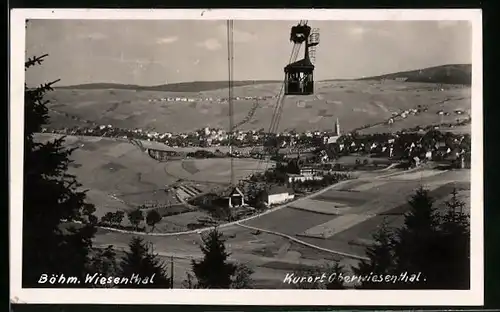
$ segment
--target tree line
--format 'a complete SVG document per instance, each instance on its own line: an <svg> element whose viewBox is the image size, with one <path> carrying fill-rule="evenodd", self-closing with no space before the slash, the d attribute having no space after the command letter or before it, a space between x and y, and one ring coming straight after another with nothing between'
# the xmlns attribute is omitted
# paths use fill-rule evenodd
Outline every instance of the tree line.
<svg viewBox="0 0 500 312"><path fill-rule="evenodd" d="M145 206L141 206L137 208L127 212L127 218L131 226L126 226L122 225L125 216L125 212L120 210L113 212L107 212L101 219L98 225L106 227L111 227L123 229L131 229L135 231L145 231L146 227L140 227L143 222L150 227L151 231L155 230L155 226L164 218L157 209L150 209L145 212Z"/></svg>

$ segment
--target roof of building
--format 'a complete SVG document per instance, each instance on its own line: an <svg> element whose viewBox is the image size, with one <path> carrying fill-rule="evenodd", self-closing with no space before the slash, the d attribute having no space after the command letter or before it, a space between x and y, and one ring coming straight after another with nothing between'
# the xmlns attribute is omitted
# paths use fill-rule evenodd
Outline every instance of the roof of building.
<svg viewBox="0 0 500 312"><path fill-rule="evenodd" d="M285 186L274 186L264 192L268 195L282 194L286 193L289 194L293 194L293 190L292 189Z"/></svg>
<svg viewBox="0 0 500 312"><path fill-rule="evenodd" d="M235 194L237 194L243 196L244 196L243 192L237 187L231 187L229 188L224 190L221 194L221 196L225 197L229 197Z"/></svg>
<svg viewBox="0 0 500 312"><path fill-rule="evenodd" d="M264 151L264 147L262 146L254 146L256 147L252 147L250 151L250 153L259 153Z"/></svg>
<svg viewBox="0 0 500 312"><path fill-rule="evenodd" d="M318 168L310 166L309 166L305 166L299 169L302 171L311 170L315 170Z"/></svg>
<svg viewBox="0 0 500 312"><path fill-rule="evenodd" d="M314 69L315 67L308 58L304 58L304 59L297 61L293 63L289 64L285 67L285 71L287 71L291 69Z"/></svg>
<svg viewBox="0 0 500 312"><path fill-rule="evenodd" d="M307 158L315 155L311 152L303 152L301 153L296 153L282 154L285 158L289 159L294 158L303 158L301 159Z"/></svg>

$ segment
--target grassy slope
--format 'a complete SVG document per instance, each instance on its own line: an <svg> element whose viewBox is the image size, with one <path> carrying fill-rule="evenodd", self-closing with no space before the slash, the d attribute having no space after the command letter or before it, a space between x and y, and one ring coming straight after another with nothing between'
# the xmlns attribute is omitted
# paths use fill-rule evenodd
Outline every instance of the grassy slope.
<svg viewBox="0 0 500 312"><path fill-rule="evenodd" d="M65 142L68 147L79 147L70 157L75 162L70 165L69 172L76 175L83 188L89 190L86 198L97 206L96 216L100 217L109 211L124 210L143 204L148 201L155 202L166 202L177 203L172 195L164 191L164 186L177 180L169 175L164 171L165 164L157 162L136 147L124 141L120 141L104 138L84 138L72 136L67 136ZM54 138L49 134L38 134L35 139L43 142Z"/></svg>
<svg viewBox="0 0 500 312"><path fill-rule="evenodd" d="M390 117L392 113L422 105L433 104L428 112L416 117L412 116L390 127L386 126L377 127L376 131L398 130L398 127L406 127L440 122L440 118L435 112L442 110L453 112L454 109L470 110L470 88L447 85L443 91L436 84L411 83L392 81L381 82L380 81L337 81L316 83L316 91L314 95L304 96L289 96L285 98L279 130L290 129L304 130L323 129L332 129L335 118L339 118L343 130L348 131L366 124L380 122ZM52 123L57 126L74 126L82 123L69 117L74 116L101 124L111 124L118 127L131 128L154 129L158 131L189 131L206 126L215 127L227 127L229 122L228 114L229 110L226 103L202 101L196 103L149 101L169 97L211 97L218 98L227 97L227 88L196 93L190 92L170 92L123 90L84 90L58 89L50 94ZM241 129L269 129L276 99L258 101L258 106L250 122L242 126ZM235 96L272 96L278 94L280 87L279 83L234 87ZM241 100L234 102L234 119L236 123L245 118L255 102ZM443 121L453 121L458 117L453 114L444 117ZM450 100L441 104L435 104L446 100Z"/></svg>
<svg viewBox="0 0 500 312"><path fill-rule="evenodd" d="M376 123L388 119L392 113L422 105L432 105L428 112L416 117L410 117L390 127L385 125L375 127L364 132L396 131L405 128L442 122L453 122L458 117L453 114L440 118L435 112L442 110L451 112L456 109L470 110L470 88L451 85L444 86L440 84L453 84L470 85L471 77L471 65L462 65L446 65L361 79L356 81L336 80L317 82L314 96L289 96L285 98L279 130L290 129L303 130L322 129L331 129L335 118L339 118L344 131L348 131L366 124ZM152 129L159 131L188 131L206 126L215 127L228 127L228 104L223 103L203 101L195 103L149 101L166 97L221 98L228 96L227 81L202 82L201 81L153 86L143 86L100 83L55 88L55 92L51 93L52 123L58 126L72 126L82 124L77 118L93 121L99 124L111 124L118 127ZM239 128L250 129L269 128L276 99L262 101L234 101L234 119L236 123L244 119L257 103L257 108L249 122ZM279 93L281 82L273 81L234 81L234 96L274 96ZM389 81L379 82L383 79L394 79L400 77L408 78L407 82Z"/></svg>

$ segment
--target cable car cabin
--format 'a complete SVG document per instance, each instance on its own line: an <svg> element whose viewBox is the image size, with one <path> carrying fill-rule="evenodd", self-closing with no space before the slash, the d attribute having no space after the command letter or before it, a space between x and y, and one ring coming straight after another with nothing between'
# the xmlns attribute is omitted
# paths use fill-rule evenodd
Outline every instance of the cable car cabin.
<svg viewBox="0 0 500 312"><path fill-rule="evenodd" d="M313 77L314 65L310 62L309 58L306 58L290 64L284 68L285 74L285 95L309 95L314 93L314 82Z"/></svg>

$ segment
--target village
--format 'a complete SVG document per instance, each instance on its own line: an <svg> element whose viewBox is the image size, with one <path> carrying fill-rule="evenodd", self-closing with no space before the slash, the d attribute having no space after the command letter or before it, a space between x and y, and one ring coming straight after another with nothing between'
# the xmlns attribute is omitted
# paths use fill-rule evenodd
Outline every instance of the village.
<svg viewBox="0 0 500 312"><path fill-rule="evenodd" d="M343 133L338 118L329 132L309 132L303 133L285 132L271 136L262 131L235 133L235 145L228 149L219 142L214 144L199 146L189 144L195 138L204 140L213 136L229 141L229 134L222 130L204 128L194 133L198 135L184 136L181 145L190 149L182 149L176 146L170 148L165 144L166 149L143 148L149 157L161 162L182 162L182 168L189 171L190 161L219 160L229 165L229 159L252 160L255 168L233 183L220 183L214 187L202 187L192 181L179 177L175 183L166 185L165 192L173 195L175 202L144 203L136 209L130 210L128 214L137 214L141 223L150 211L160 212L158 223L162 218L195 210L205 211L209 217L201 218L189 223L188 230L235 221L257 214L276 206L282 205L307 196L339 182L357 178L360 174L390 169L406 170L422 168L429 168L445 170L470 168L471 140L468 134L456 134L437 130L373 134ZM117 218L123 220L124 212L120 211L120 217L110 213L102 217L101 225L109 227L127 228L119 222L110 222ZM116 135L112 127L100 129L109 134ZM149 136L141 136L141 131L136 131L141 139ZM142 229L135 225L134 230ZM212 151L207 147L216 147ZM199 171L194 167L193 172Z"/></svg>

